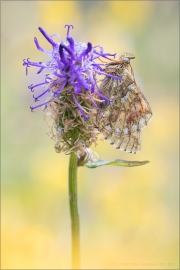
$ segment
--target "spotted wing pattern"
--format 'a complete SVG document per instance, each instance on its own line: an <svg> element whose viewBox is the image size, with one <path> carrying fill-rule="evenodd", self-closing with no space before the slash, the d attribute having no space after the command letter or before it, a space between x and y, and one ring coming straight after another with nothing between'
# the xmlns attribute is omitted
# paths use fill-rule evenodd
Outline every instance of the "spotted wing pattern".
<svg viewBox="0 0 180 270"><path fill-rule="evenodd" d="M141 147L141 130L147 125L150 120L152 116L152 112L148 102L145 97L138 85L136 83L131 66L129 60L129 63L125 62L120 64L115 62L111 62L107 64L105 70L106 72L114 75L119 76L123 75L121 82L118 80L111 77L105 77L100 86L100 90L103 95L107 97L111 100L113 100L108 107L106 103L102 103L101 108L101 112L104 117L97 116L97 123L99 130L102 134L105 139L106 139L118 149L134 154L140 151Z"/></svg>

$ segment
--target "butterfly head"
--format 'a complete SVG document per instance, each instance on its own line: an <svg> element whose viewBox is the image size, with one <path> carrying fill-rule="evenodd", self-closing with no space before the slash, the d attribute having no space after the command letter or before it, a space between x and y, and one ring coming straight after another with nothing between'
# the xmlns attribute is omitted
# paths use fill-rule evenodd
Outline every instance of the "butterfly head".
<svg viewBox="0 0 180 270"><path fill-rule="evenodd" d="M119 60L123 62L124 63L130 64L128 63L130 63L130 59L134 59L136 57L131 53L126 52L122 54L121 53Z"/></svg>

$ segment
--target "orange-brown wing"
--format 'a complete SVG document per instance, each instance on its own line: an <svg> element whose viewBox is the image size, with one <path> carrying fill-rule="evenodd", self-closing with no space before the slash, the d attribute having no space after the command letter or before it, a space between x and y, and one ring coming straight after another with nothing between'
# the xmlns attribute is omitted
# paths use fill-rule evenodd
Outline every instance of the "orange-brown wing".
<svg viewBox="0 0 180 270"><path fill-rule="evenodd" d="M102 94L106 96L113 101L109 106L103 106L102 104L101 111L103 117L97 116L97 123L99 130L103 135L104 138L109 140L116 148L126 151L130 153L134 153L138 152L141 148L141 129L145 127L148 123L152 116L152 112L150 107L144 95L136 83L133 75L130 71L132 66L126 64L126 66L115 66L113 65L111 70L115 71L115 75L118 76L123 75L121 82L116 79L106 77L101 83L100 87ZM110 68L108 65L108 72L110 72Z"/></svg>
<svg viewBox="0 0 180 270"><path fill-rule="evenodd" d="M108 140L114 147L123 151L125 151L129 153L135 154L139 152L141 148L141 142L142 138L141 134L141 130L131 133L127 135L121 135L117 132L113 133L111 130L110 126L105 126L101 131L102 134L104 138Z"/></svg>

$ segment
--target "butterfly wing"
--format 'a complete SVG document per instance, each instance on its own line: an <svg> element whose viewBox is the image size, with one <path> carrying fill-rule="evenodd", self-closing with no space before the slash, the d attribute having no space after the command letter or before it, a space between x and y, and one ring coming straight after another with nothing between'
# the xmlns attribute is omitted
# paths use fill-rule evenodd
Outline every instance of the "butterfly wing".
<svg viewBox="0 0 180 270"><path fill-rule="evenodd" d="M141 129L145 127L150 120L152 116L152 112L150 107L144 95L140 89L137 85L135 81L134 76L131 72L131 66L126 64L127 65L114 65L113 63L112 67L108 66L105 72L113 73L117 76L123 75L121 83L118 79L106 77L102 82L100 86L101 93L113 101L109 106L102 104L101 108L101 112L104 117L97 116L97 119L99 130L103 135L104 138L106 139L118 149L126 151L130 153L137 153L141 148Z"/></svg>

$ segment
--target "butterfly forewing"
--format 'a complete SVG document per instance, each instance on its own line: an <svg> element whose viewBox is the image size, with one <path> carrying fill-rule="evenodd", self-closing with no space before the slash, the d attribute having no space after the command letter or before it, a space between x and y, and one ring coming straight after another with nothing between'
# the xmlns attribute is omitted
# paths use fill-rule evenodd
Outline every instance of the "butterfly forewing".
<svg viewBox="0 0 180 270"><path fill-rule="evenodd" d="M131 153L137 153L141 148L141 129L145 127L148 123L152 116L152 112L150 106L141 90L136 83L132 69L130 63L117 63L111 62L106 65L105 72L119 76L123 75L121 82L115 78L105 77L100 86L100 90L103 95L107 97L112 101L108 107L105 103L102 103L101 108L102 117L98 115L97 118L97 123L99 130L103 135L104 138L106 139L118 149Z"/></svg>

